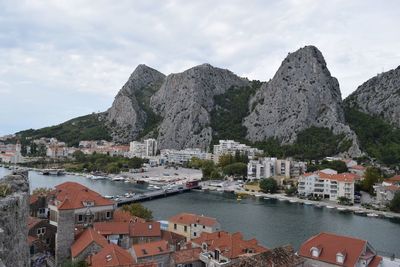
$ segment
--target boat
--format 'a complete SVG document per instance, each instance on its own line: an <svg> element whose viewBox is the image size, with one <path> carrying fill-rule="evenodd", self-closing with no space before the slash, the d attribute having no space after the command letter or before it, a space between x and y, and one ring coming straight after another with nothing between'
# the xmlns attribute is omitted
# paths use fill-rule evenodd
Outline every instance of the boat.
<svg viewBox="0 0 400 267"><path fill-rule="evenodd" d="M108 199L112 199L115 197L110 195L105 195L104 198Z"/></svg>
<svg viewBox="0 0 400 267"><path fill-rule="evenodd" d="M236 200L239 201L243 200L241 199L243 198L239 195Z"/></svg>
<svg viewBox="0 0 400 267"><path fill-rule="evenodd" d="M98 176L92 175L90 178L90 179L95 180L102 180L108 178L104 176Z"/></svg>
<svg viewBox="0 0 400 267"><path fill-rule="evenodd" d="M314 203L308 202L304 202L305 205L312 205Z"/></svg>
<svg viewBox="0 0 400 267"><path fill-rule="evenodd" d="M334 209L336 207L327 205L326 208L330 209Z"/></svg>
<svg viewBox="0 0 400 267"><path fill-rule="evenodd" d="M130 183L130 181L131 180L127 179L123 182L126 183Z"/></svg>
<svg viewBox="0 0 400 267"><path fill-rule="evenodd" d="M354 213L360 215L367 213L366 212L362 210L355 210Z"/></svg>
<svg viewBox="0 0 400 267"><path fill-rule="evenodd" d="M112 177L112 181L125 181L125 178L123 177L118 176L113 178Z"/></svg>
<svg viewBox="0 0 400 267"><path fill-rule="evenodd" d="M297 203L298 201L294 199L290 199L289 202L292 203Z"/></svg>
<svg viewBox="0 0 400 267"><path fill-rule="evenodd" d="M384 215L385 217L390 219L394 218L394 216L390 214L385 213Z"/></svg>
<svg viewBox="0 0 400 267"><path fill-rule="evenodd" d="M263 196L260 194L255 194L254 196L258 198Z"/></svg>
<svg viewBox="0 0 400 267"><path fill-rule="evenodd" d="M338 207L337 210L342 211L346 211L347 209L343 207Z"/></svg>
<svg viewBox="0 0 400 267"><path fill-rule="evenodd" d="M321 208L324 207L320 204L315 204L315 207L317 208Z"/></svg>
<svg viewBox="0 0 400 267"><path fill-rule="evenodd" d="M280 201L286 201L286 199L280 198L277 199Z"/></svg>
<svg viewBox="0 0 400 267"><path fill-rule="evenodd" d="M264 197L265 200L269 200L271 198L267 197Z"/></svg>
<svg viewBox="0 0 400 267"><path fill-rule="evenodd" d="M379 215L375 213L367 213L367 216L370 217L378 217Z"/></svg>

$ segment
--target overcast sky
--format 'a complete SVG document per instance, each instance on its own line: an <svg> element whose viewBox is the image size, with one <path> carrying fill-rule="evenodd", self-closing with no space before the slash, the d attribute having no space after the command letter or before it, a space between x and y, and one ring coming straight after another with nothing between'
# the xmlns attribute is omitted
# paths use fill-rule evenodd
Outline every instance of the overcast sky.
<svg viewBox="0 0 400 267"><path fill-rule="evenodd" d="M271 78L288 52L294 51L305 45L311 44L316 46L322 51L332 75L338 78L343 97L349 95L357 86L380 72L400 66L400 2L396 0L390 1L348 1L303 0L295 1L205 0L191 1L109 0L83 1L59 0L37 1L0 0L0 135L28 128L36 128L56 124L79 115L106 110L111 104L115 95L138 64L143 63L164 73L179 72L198 64L209 63L215 66L229 69L241 76L265 81Z"/></svg>

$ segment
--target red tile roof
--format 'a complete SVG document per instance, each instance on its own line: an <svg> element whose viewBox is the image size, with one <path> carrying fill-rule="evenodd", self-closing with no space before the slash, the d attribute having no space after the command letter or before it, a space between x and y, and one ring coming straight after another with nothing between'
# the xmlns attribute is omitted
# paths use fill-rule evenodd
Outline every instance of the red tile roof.
<svg viewBox="0 0 400 267"><path fill-rule="evenodd" d="M28 245L31 246L34 242L38 240L38 237L28 235Z"/></svg>
<svg viewBox="0 0 400 267"><path fill-rule="evenodd" d="M349 167L349 169L362 170L366 170L366 167L365 167L361 165L356 165Z"/></svg>
<svg viewBox="0 0 400 267"><path fill-rule="evenodd" d="M379 266L382 260L382 257L378 256L375 256L371 262L369 263L368 267L375 267Z"/></svg>
<svg viewBox="0 0 400 267"><path fill-rule="evenodd" d="M142 222L146 222L146 220L136 216L131 215L129 212L121 210L122 209L118 209L114 211L113 216L113 221L118 222L138 222L136 221Z"/></svg>
<svg viewBox="0 0 400 267"><path fill-rule="evenodd" d="M96 266L113 267L131 266L134 264L134 260L130 253L117 245L113 244L108 244L98 253L90 257L89 261L90 261L91 266L98 267Z"/></svg>
<svg viewBox="0 0 400 267"><path fill-rule="evenodd" d="M94 228L96 232L102 235L122 234L129 234L129 222L98 222L93 224L93 228Z"/></svg>
<svg viewBox="0 0 400 267"><path fill-rule="evenodd" d="M160 224L159 222L137 222L135 223L130 225L130 235L133 237L161 237L161 233Z"/></svg>
<svg viewBox="0 0 400 267"><path fill-rule="evenodd" d="M84 232L80 234L71 247L71 254L74 258L80 254L87 247L94 242L98 244L99 246L104 247L108 244L108 241L101 235L91 228L87 228Z"/></svg>
<svg viewBox="0 0 400 267"><path fill-rule="evenodd" d="M400 186L394 185L390 185L388 186L384 186L384 189L390 191L395 191L393 192L397 191L400 191Z"/></svg>
<svg viewBox="0 0 400 267"><path fill-rule="evenodd" d="M169 222L174 223L186 225L195 224L205 225L206 226L211 227L218 223L216 219L214 218L208 217L201 215L192 214L188 213L181 213L169 218Z"/></svg>
<svg viewBox="0 0 400 267"><path fill-rule="evenodd" d="M367 245L367 241L350 237L345 236L341 236L334 234L324 232L312 237L306 241L302 244L299 250L299 255L303 257L315 259L324 262L332 264L341 265L336 262L336 255L340 252L345 255L345 258L343 266L354 266L357 264L358 260L364 253ZM311 248L320 248L320 253L319 257L313 257L311 253Z"/></svg>
<svg viewBox="0 0 400 267"><path fill-rule="evenodd" d="M233 234L223 231L218 232L210 233L203 232L197 239L192 239L192 243L202 247L203 242L207 244L207 250L212 251L216 249L220 250L222 255L230 259L238 258L241 255L251 253L255 253L255 254L268 251L268 249L258 244L258 241L255 239L248 240L244 240L242 234L238 232Z"/></svg>
<svg viewBox="0 0 400 267"><path fill-rule="evenodd" d="M55 194L56 196L56 203L54 203L58 208L59 210L74 209L85 208L83 202L88 201L93 201L95 206L101 206L112 205L115 203L110 200L105 198L96 192L91 190L88 188L78 183L72 182L66 182L56 186Z"/></svg>
<svg viewBox="0 0 400 267"><path fill-rule="evenodd" d="M400 175L397 175L392 177L388 179L385 180L392 182L400 182Z"/></svg>
<svg viewBox="0 0 400 267"><path fill-rule="evenodd" d="M133 249L137 258L142 258L169 253L170 253L170 249L167 241L163 240L159 241L152 242L139 244L137 244L132 246Z"/></svg>
<svg viewBox="0 0 400 267"><path fill-rule="evenodd" d="M201 248L190 248L192 249L181 250L177 251L172 254L172 259L173 257L174 264L188 264L197 261L199 261L199 255L201 252Z"/></svg>
<svg viewBox="0 0 400 267"><path fill-rule="evenodd" d="M29 216L28 219L28 229L30 229L34 227L36 225L42 221L41 219L34 217Z"/></svg>
<svg viewBox="0 0 400 267"><path fill-rule="evenodd" d="M351 173L330 174L329 174L319 171L316 172L312 173L306 173L302 176L307 176L316 175L321 179L325 179L334 180L342 182L354 182L354 181L359 179L359 176L355 174Z"/></svg>

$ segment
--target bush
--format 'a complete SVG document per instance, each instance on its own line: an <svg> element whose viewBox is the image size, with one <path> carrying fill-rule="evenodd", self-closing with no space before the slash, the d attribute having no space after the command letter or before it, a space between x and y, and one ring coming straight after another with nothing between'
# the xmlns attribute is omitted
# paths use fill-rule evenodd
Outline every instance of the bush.
<svg viewBox="0 0 400 267"><path fill-rule="evenodd" d="M400 212L400 191L397 191L394 196L394 197L390 203L389 207L391 211L396 212Z"/></svg>
<svg viewBox="0 0 400 267"><path fill-rule="evenodd" d="M132 216L134 216L142 218L148 221L152 220L153 218L152 211L149 209L145 208L142 204L138 203L135 203L131 204L122 206L122 210L125 211L129 212Z"/></svg>
<svg viewBox="0 0 400 267"><path fill-rule="evenodd" d="M275 179L271 178L266 178L268 179L262 179L259 184L261 191L263 191L265 193L276 193L278 189L278 185Z"/></svg>
<svg viewBox="0 0 400 267"><path fill-rule="evenodd" d="M224 167L223 169L223 173L226 175L231 176L235 176L246 177L247 175L247 164L240 162L236 162L238 163L233 163Z"/></svg>

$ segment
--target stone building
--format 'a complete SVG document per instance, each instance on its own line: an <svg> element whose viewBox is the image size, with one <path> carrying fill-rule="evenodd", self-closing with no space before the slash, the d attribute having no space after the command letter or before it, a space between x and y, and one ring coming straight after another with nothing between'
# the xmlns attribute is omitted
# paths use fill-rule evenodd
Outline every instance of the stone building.
<svg viewBox="0 0 400 267"><path fill-rule="evenodd" d="M30 260L28 242L28 228L27 228L29 212L29 189L28 172L18 172L11 175L9 175L0 180L0 266L17 266L21 267L30 266Z"/></svg>

